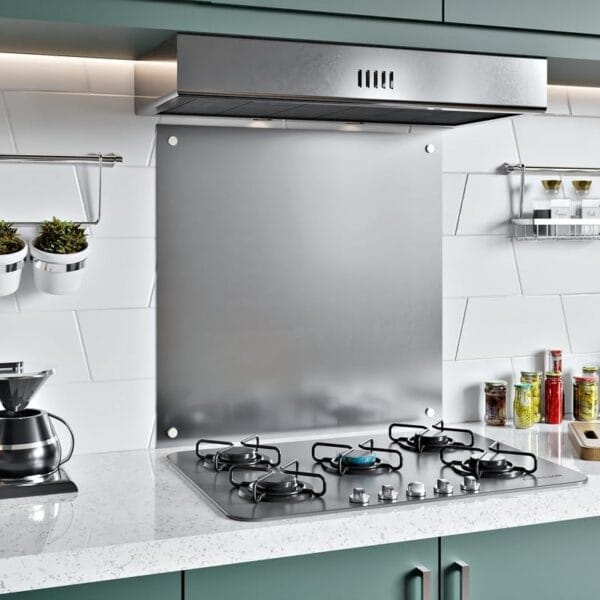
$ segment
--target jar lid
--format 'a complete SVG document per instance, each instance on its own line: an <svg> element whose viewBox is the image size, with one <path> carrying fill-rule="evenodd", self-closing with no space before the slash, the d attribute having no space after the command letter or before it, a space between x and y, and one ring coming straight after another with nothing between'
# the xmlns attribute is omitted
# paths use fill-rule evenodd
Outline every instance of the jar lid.
<svg viewBox="0 0 600 600"><path fill-rule="evenodd" d="M562 356L563 351L559 349L552 349L548 351L551 353L550 354L555 357L558 356Z"/></svg>
<svg viewBox="0 0 600 600"><path fill-rule="evenodd" d="M557 371L547 371L546 373L546 377L549 378L558 378L562 377L562 373Z"/></svg>
<svg viewBox="0 0 600 600"><path fill-rule="evenodd" d="M575 376L574 378L574 382L578 383L587 384L595 384L598 378L594 377L582 376Z"/></svg>
<svg viewBox="0 0 600 600"><path fill-rule="evenodd" d="M521 371L521 376L527 378L541 377L542 376L542 372L538 371Z"/></svg>
<svg viewBox="0 0 600 600"><path fill-rule="evenodd" d="M598 373L600 369L597 365L584 365L581 370L585 373Z"/></svg>
<svg viewBox="0 0 600 600"><path fill-rule="evenodd" d="M560 187L561 183L561 179L543 179L542 184L545 190L550 191L557 191Z"/></svg>
<svg viewBox="0 0 600 600"><path fill-rule="evenodd" d="M529 383L515 383L514 386L515 389L519 389L528 390L532 388L532 385Z"/></svg>
<svg viewBox="0 0 600 600"><path fill-rule="evenodd" d="M576 191L583 192L587 192L591 188L592 182L591 180L572 180L572 184Z"/></svg>
<svg viewBox="0 0 600 600"><path fill-rule="evenodd" d="M485 386L491 388L506 388L507 386L507 382L502 380L492 380L488 381L485 381Z"/></svg>

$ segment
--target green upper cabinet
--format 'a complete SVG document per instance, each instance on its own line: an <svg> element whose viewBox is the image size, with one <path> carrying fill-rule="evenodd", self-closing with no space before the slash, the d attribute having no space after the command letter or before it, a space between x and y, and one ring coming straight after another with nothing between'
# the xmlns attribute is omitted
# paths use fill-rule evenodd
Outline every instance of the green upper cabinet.
<svg viewBox="0 0 600 600"><path fill-rule="evenodd" d="M600 533L600 518L595 518L516 528L448 537L441 540L442 590L441 600L535 600L587 600L598 597L598 587L595 575L598 569L598 557L597 546Z"/></svg>
<svg viewBox="0 0 600 600"><path fill-rule="evenodd" d="M597 35L600 34L600 2L596 0L501 0L445 0L445 22L498 27Z"/></svg>
<svg viewBox="0 0 600 600"><path fill-rule="evenodd" d="M185 600L315 600L432 600L437 597L437 540L418 541L294 557L195 570L185 573ZM418 572L419 566L428 569L430 574Z"/></svg>
<svg viewBox="0 0 600 600"><path fill-rule="evenodd" d="M1 600L181 600L181 572L172 573L77 585L1 595Z"/></svg>
<svg viewBox="0 0 600 600"><path fill-rule="evenodd" d="M213 4L231 5L311 12L353 15L399 19L438 21L442 21L442 0L306 0L213 0Z"/></svg>

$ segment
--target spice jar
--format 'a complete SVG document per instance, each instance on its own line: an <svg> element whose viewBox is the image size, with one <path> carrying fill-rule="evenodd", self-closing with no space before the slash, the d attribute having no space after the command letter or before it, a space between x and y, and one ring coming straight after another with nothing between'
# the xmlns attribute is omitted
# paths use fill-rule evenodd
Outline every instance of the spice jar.
<svg viewBox="0 0 600 600"><path fill-rule="evenodd" d="M507 389L507 381L495 380L485 382L485 422L487 425L500 426L506 425Z"/></svg>
<svg viewBox="0 0 600 600"><path fill-rule="evenodd" d="M562 350L556 349L552 349L548 351L548 371L562 373L563 369L562 365L563 363L563 354Z"/></svg>
<svg viewBox="0 0 600 600"><path fill-rule="evenodd" d="M597 377L575 376L573 379L573 410L575 420L582 421L592 421L597 418L598 410L598 384Z"/></svg>
<svg viewBox="0 0 600 600"><path fill-rule="evenodd" d="M514 401L513 406L514 426L521 429L531 427L534 422L534 417L531 390L532 386L528 383L519 383L514 385Z"/></svg>
<svg viewBox="0 0 600 600"><path fill-rule="evenodd" d="M532 408L533 408L534 422L539 423L542 417L541 413L542 405L541 399L542 393L541 387L542 387L542 372L535 372L521 371L521 383L527 383L531 384Z"/></svg>
<svg viewBox="0 0 600 600"><path fill-rule="evenodd" d="M550 371L546 373L545 386L545 417L546 423L554 424L558 424L562 423L563 417L563 404L564 392L562 378L562 373L557 371Z"/></svg>

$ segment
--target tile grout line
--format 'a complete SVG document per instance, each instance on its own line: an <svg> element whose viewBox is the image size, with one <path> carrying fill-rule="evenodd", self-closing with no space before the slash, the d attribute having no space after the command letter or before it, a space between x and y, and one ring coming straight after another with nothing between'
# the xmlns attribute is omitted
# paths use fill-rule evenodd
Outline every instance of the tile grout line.
<svg viewBox="0 0 600 600"><path fill-rule="evenodd" d="M88 94L92 94L91 86L91 82L87 59L83 59L83 67L85 75L86 85Z"/></svg>
<svg viewBox="0 0 600 600"><path fill-rule="evenodd" d="M522 280L518 262L515 245L515 240L511 238L511 245L513 258L518 282L521 296L525 296L523 289Z"/></svg>
<svg viewBox="0 0 600 600"><path fill-rule="evenodd" d="M86 203L84 199L83 190L79 177L76 165L72 165L72 169L79 198L79 201L86 221L90 220ZM89 235L93 238L93 233L91 227L86 227L89 231Z"/></svg>
<svg viewBox="0 0 600 600"><path fill-rule="evenodd" d="M516 119L512 118L510 119L511 123L511 128L512 130L518 157L519 163L523 162L518 140L516 130L515 124L515 120Z"/></svg>
<svg viewBox="0 0 600 600"><path fill-rule="evenodd" d="M573 116L570 94L568 88L565 92L567 101L567 105L569 112L569 116Z"/></svg>
<svg viewBox="0 0 600 600"><path fill-rule="evenodd" d="M571 354L573 353L572 348L573 348L571 340L571 337L569 329L568 322L567 318L564 303L563 296L562 294L558 297L560 297L561 307L563 318L566 333L569 346L569 353Z"/></svg>
<svg viewBox="0 0 600 600"><path fill-rule="evenodd" d="M73 310L73 314L75 321L78 336L80 343L86 366L87 371L88 373L89 379L92 383L94 381L92 375L90 363L89 358L85 344L82 331L81 326L77 312L77 310Z"/></svg>
<svg viewBox="0 0 600 600"><path fill-rule="evenodd" d="M6 103L5 95L4 91L0 91L0 108L3 110L6 124L13 149L15 153L18 153L18 149L17 147L16 140L9 115L8 107Z"/></svg>
<svg viewBox="0 0 600 600"><path fill-rule="evenodd" d="M457 236L463 209L464 202L469 178L469 173L467 173L465 179L461 197L461 200L458 213L454 232L454 236Z"/></svg>
<svg viewBox="0 0 600 600"><path fill-rule="evenodd" d="M469 297L466 297L465 304L462 317L461 324L456 345L454 361L457 361L461 342L462 340L463 331L466 320L466 316L469 302Z"/></svg>
<svg viewBox="0 0 600 600"><path fill-rule="evenodd" d="M146 162L144 166L147 167L152 167L152 159L155 154L156 148L157 139L157 135L156 126L159 123L155 124L155 125L149 151Z"/></svg>
<svg viewBox="0 0 600 600"><path fill-rule="evenodd" d="M154 296L156 289L157 279L156 272L153 278L153 279L153 280L147 305L147 308L152 309L152 300Z"/></svg>

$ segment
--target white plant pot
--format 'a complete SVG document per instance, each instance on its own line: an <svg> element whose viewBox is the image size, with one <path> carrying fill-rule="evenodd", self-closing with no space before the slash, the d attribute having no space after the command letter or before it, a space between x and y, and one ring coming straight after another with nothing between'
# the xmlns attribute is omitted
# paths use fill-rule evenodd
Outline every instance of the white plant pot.
<svg viewBox="0 0 600 600"><path fill-rule="evenodd" d="M18 290L20 283L24 261L28 252L28 246L26 242L24 247L16 252L0 255L0 296L5 296L13 294Z"/></svg>
<svg viewBox="0 0 600 600"><path fill-rule="evenodd" d="M50 253L37 249L32 241L31 246L31 253L34 262L33 266L34 282L37 289L43 292L55 295L66 295L74 293L80 289L83 280L86 263L89 252L89 246L79 252L71 254L58 254Z"/></svg>

